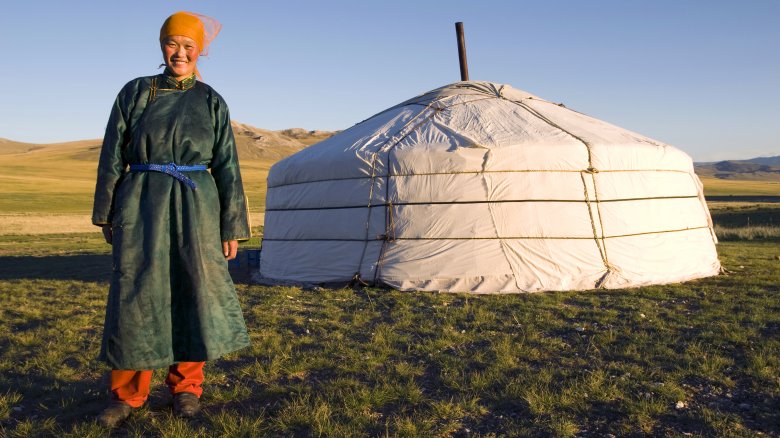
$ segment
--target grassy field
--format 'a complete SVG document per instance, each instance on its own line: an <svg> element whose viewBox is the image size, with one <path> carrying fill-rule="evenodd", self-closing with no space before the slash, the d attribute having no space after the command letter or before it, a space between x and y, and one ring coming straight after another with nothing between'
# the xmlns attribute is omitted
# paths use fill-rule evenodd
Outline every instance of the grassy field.
<svg viewBox="0 0 780 438"><path fill-rule="evenodd" d="M330 290L256 286L247 282L247 262L232 268L252 340L252 347L208 364L204 414L191 422L172 417L161 371L156 374L151 401L116 432L116 436L562 436L779 436L780 420L780 235L724 238L718 249L727 274L684 284L625 290L494 296L397 292L372 288ZM33 236L0 236L0 415L0 436L102 436L106 433L91 419L107 401L106 367L94 360L98 351L110 264L109 249L96 233ZM714 206L713 217L719 226L736 229L747 226L771 226L779 209L772 206ZM256 238L244 249L260 245Z"/></svg>
<svg viewBox="0 0 780 438"><path fill-rule="evenodd" d="M4 170L0 175L0 214L90 214L101 140L86 140L64 143L35 145L0 139L0 165ZM234 123L235 138L240 157L245 190L250 202L250 212L264 212L266 179L268 171L273 163L307 146L331 136L334 132L308 131L301 129L291 129L280 131L271 131Z"/></svg>
<svg viewBox="0 0 780 438"><path fill-rule="evenodd" d="M719 239L723 241L738 240L750 240L766 238L780 238L780 204L774 203L763 203L763 204L719 202L709 204L710 211L715 225L715 230Z"/></svg>
<svg viewBox="0 0 780 438"><path fill-rule="evenodd" d="M0 213L48 214L53 213L90 214L96 178L96 162L69 158L70 151L59 154L36 151L28 154L0 155L0 166L11 170L0 175ZM264 211L265 183L271 163L264 160L244 160L241 164L246 193L250 201L250 209L254 212Z"/></svg>
<svg viewBox="0 0 780 438"><path fill-rule="evenodd" d="M780 182L776 181L754 181L736 180L720 179L705 177L701 177L704 188L705 196L723 196L736 195L759 196L780 196Z"/></svg>
<svg viewBox="0 0 780 438"><path fill-rule="evenodd" d="M99 145L99 140L93 140L44 146L26 153L0 154L0 165L7 170L0 175L0 212L7 213L89 213L91 209L91 193L94 193L96 161L77 158Z"/></svg>

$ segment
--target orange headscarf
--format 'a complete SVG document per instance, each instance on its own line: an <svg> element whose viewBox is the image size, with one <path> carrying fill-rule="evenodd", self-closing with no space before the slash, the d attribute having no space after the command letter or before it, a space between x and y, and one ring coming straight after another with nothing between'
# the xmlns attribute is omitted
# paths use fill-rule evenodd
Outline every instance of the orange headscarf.
<svg viewBox="0 0 780 438"><path fill-rule="evenodd" d="M203 51L204 47L204 34L205 34L203 22L195 15L184 11L180 11L168 17L161 27L160 34L160 43L167 37L174 35L185 36L194 40L198 46L199 51Z"/></svg>
<svg viewBox="0 0 780 438"><path fill-rule="evenodd" d="M216 20L210 17L200 14L183 11L179 11L167 18L160 29L160 43L169 36L176 35L188 37L195 41L200 51L200 55L204 56L208 54L208 47L213 39L217 36L221 28L221 24ZM198 77L201 77L197 69L195 71Z"/></svg>

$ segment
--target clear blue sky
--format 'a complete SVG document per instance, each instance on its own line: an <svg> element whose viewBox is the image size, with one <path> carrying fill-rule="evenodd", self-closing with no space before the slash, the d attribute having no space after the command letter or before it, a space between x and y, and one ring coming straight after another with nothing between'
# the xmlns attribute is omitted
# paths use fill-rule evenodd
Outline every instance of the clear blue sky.
<svg viewBox="0 0 780 438"><path fill-rule="evenodd" d="M780 1L655 0L573 1L274 1L27 1L4 2L0 9L0 44L3 60L0 70L0 137L26 142L45 143L101 137L112 102L122 85L134 77L155 74L161 59L157 38L163 19L179 9L211 15L223 23L223 30L213 44L210 55L198 63L204 78L226 98L234 120L267 129L299 128L332 130L346 128L385 108L430 89L459 80L453 22L464 21L471 79L505 83L612 123L682 148L699 161L780 154Z"/></svg>

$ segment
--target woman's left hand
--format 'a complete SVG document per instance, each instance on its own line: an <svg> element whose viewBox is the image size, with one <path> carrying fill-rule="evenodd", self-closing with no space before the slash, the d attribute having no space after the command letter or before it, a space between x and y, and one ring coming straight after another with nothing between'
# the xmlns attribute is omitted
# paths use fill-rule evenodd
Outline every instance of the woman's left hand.
<svg viewBox="0 0 780 438"><path fill-rule="evenodd" d="M238 244L238 240L232 240L228 241L223 241L222 244L223 254L226 260L232 260L236 258L237 254Z"/></svg>

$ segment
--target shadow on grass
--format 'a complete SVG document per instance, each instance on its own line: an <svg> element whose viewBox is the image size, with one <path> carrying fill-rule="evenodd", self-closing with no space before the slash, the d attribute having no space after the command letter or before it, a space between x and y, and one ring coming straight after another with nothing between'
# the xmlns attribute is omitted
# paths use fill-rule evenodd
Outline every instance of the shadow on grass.
<svg viewBox="0 0 780 438"><path fill-rule="evenodd" d="M61 425L68 425L94 418L106 405L108 398L108 392L104 390L109 387L107 375L97 379L93 378L86 378L76 381L59 379L35 373L23 373L9 372L5 381L12 384L0 384L0 393L5 394L15 392L21 394L21 398L15 405L19 410L11 410L10 419L18 421L22 421L32 418L37 420L54 419ZM78 400L78 408L74 409L74 400Z"/></svg>
<svg viewBox="0 0 780 438"><path fill-rule="evenodd" d="M77 255L33 256L10 256L0 257L0 280L17 280L21 279L40 280L69 280L92 281L109 281L112 268L110 255L100 254L81 254Z"/></svg>
<svg viewBox="0 0 780 438"><path fill-rule="evenodd" d="M65 254L63 255L35 256L0 256L0 280L71 280L97 282L106 282L110 281L112 269L112 256L108 254ZM248 260L247 251L239 251L236 263L231 262L228 267L234 282L238 284L250 284L253 270L257 268Z"/></svg>
<svg viewBox="0 0 780 438"><path fill-rule="evenodd" d="M716 225L728 227L765 226L780 226L780 207L756 205L749 205L745 206L727 206L720 208L711 210L711 216L713 221Z"/></svg>
<svg viewBox="0 0 780 438"><path fill-rule="evenodd" d="M111 398L109 372L103 373L99 378L89 377L78 380L70 380L60 379L46 375L11 372L7 377L12 384L0 384L0 395L15 392L21 394L21 399L13 404L20 410L12 410L6 424L12 427L14 423L33 419L37 421L55 420L58 426L66 430L84 422L94 421L97 415L104 409ZM157 413L170 412L173 399L166 386L153 384L147 401L142 409ZM214 406L208 406L208 410L213 411L223 408L221 403ZM156 370L158 374L165 370Z"/></svg>

